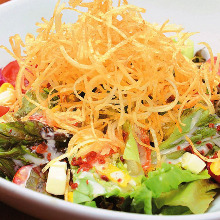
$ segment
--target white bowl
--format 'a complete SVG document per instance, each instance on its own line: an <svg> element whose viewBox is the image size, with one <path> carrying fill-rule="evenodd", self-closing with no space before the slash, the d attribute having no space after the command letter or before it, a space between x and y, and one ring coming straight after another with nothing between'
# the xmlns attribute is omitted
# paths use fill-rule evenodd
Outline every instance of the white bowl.
<svg viewBox="0 0 220 220"><path fill-rule="evenodd" d="M61 200L49 197L18 186L1 178L0 179L0 200L30 215L43 219L110 219L114 220L127 219L170 220L178 220L186 218L190 220L215 219L220 219L220 198L216 199L210 208L208 213L200 215L174 216L152 216L111 211L83 206L66 202ZM162 23L169 19L171 23L181 24L185 27L186 31L195 32L201 32L196 35L191 38L196 42L204 41L210 44L215 54L220 51L220 0L214 0L210 1L204 0L196 1L186 0L182 1L168 0L156 0L152 1L136 0L130 0L129 2L146 8L147 12L143 17L152 22ZM50 18L57 0L14 0L0 6L0 45L10 46L8 40L10 36L18 33L24 38L28 32L35 33L36 28L35 23L41 19L41 17ZM14 60L4 51L0 49L0 68L5 66L9 61ZM76 15L72 16L67 13L64 17L65 20L76 21ZM196 48L202 48L201 45Z"/></svg>

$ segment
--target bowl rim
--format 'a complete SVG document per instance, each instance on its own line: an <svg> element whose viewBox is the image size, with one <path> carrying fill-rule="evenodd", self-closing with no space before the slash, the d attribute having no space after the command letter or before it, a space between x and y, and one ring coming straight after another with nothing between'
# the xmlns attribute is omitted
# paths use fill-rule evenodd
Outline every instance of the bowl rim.
<svg viewBox="0 0 220 220"><path fill-rule="evenodd" d="M200 220L204 219L219 219L220 211L216 212L200 214L182 215L154 215L142 214L114 211L98 208L89 207L82 205L64 201L64 200L53 197L48 196L17 185L11 182L0 177L0 191L4 190L5 193L10 192L14 193L14 197L19 197L19 200L26 199L30 199L38 203L38 201L42 205L49 208L55 208L62 209L62 212L64 212L72 214L76 214L83 217L91 216L95 219L103 219L103 217L108 217L108 219L115 219L119 220L132 219L146 220L146 218L150 220L179 220L185 218ZM4 198L3 201L4 203Z"/></svg>

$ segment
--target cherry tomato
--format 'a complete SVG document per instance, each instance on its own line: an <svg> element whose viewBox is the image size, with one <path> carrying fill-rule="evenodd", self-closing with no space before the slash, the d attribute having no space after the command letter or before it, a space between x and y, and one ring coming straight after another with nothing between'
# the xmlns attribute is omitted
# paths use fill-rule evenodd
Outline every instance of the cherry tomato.
<svg viewBox="0 0 220 220"><path fill-rule="evenodd" d="M14 86L15 86L15 83L17 75L19 71L19 66L17 61L16 60L11 62L8 65L3 68L2 73L2 74L6 81L10 83Z"/></svg>
<svg viewBox="0 0 220 220"><path fill-rule="evenodd" d="M31 171L33 167L31 166L33 165L26 165L28 166L24 166L19 169L16 173L14 177L12 182L23 187L25 187Z"/></svg>
<svg viewBox="0 0 220 220"><path fill-rule="evenodd" d="M4 106L0 106L0 117L1 117L6 114L9 110L9 107Z"/></svg>
<svg viewBox="0 0 220 220"><path fill-rule="evenodd" d="M2 74L2 69L0 69L0 87L3 83L7 82L6 81Z"/></svg>

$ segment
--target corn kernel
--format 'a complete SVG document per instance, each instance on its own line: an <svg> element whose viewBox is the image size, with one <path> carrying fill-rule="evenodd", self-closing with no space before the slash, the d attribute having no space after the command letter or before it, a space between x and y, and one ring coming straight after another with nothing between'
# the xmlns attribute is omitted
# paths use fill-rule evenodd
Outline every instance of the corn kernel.
<svg viewBox="0 0 220 220"><path fill-rule="evenodd" d="M73 203L73 192L69 192L68 195L68 201Z"/></svg>
<svg viewBox="0 0 220 220"><path fill-rule="evenodd" d="M0 88L0 93L1 93L8 90L9 89L10 89L14 90L14 86L13 88L12 84L8 83L3 83Z"/></svg>

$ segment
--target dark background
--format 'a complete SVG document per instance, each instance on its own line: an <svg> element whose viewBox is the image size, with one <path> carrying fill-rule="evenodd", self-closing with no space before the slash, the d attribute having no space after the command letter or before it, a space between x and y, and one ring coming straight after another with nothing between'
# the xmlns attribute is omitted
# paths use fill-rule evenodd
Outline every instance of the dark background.
<svg viewBox="0 0 220 220"><path fill-rule="evenodd" d="M16 210L5 204L0 202L0 219L3 220L16 220L14 219L21 220L37 220L37 219L23 213ZM20 202L19 200L18 202Z"/></svg>

